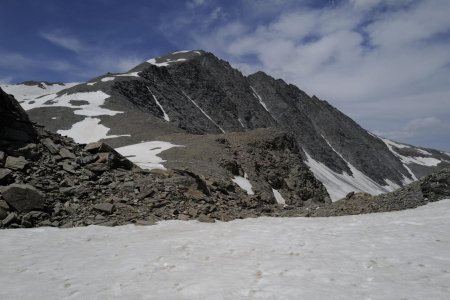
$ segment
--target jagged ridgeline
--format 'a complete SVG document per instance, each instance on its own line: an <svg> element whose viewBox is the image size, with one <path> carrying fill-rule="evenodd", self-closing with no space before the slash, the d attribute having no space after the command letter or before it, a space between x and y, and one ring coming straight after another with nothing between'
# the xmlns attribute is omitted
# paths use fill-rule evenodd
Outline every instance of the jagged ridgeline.
<svg viewBox="0 0 450 300"><path fill-rule="evenodd" d="M158 147L162 150L172 148L162 153L166 165L172 168L189 168L195 171L205 171L203 166L210 166L210 173L221 173L220 158L223 154L212 156L213 151L203 151L204 155L196 155L201 144L205 149L211 148L211 140L204 135L255 131L255 129L270 128L287 132L294 138L298 158L308 165L316 178L324 184L332 200L340 199L352 191L378 194L394 190L436 170L450 166L450 157L448 153L399 143L373 135L325 101L310 96L295 86L261 72L245 76L226 62L205 51L179 51L146 61L125 73L103 75L83 83L52 84L44 82L28 82L24 84L4 86L5 90L17 97L32 119L52 131L74 138L76 142L87 143L102 139L143 167L148 167L150 163L145 161ZM244 170L257 193L265 191L258 189L258 179ZM143 142L158 141L168 144L147 144L146 155L142 156ZM275 184L274 189L287 189L290 185L289 181ZM280 193L286 199L292 195ZM266 178L265 182L275 182Z"/></svg>

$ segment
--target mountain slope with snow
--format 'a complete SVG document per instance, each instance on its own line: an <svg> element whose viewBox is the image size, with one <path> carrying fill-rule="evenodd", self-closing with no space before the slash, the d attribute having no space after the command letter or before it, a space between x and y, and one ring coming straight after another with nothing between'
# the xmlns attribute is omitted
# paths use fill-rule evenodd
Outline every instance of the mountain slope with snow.
<svg viewBox="0 0 450 300"><path fill-rule="evenodd" d="M328 218L264 218L240 220L224 223L209 224L194 222L171 221L161 222L154 226L137 227L133 225L110 228L94 226L70 229L43 228L8 230L0 231L0 262L1 299L235 299L447 299L450 292L450 256L449 252L450 200L444 200L415 209L398 212Z"/></svg>
<svg viewBox="0 0 450 300"><path fill-rule="evenodd" d="M98 139L105 139L115 147L120 147L157 140L161 137L179 133L196 134L219 134L254 130L258 128L273 127L285 130L295 135L300 150L300 155L319 179L323 181L335 201L351 191L364 191L374 194L390 191L441 168L450 167L450 157L443 152L400 144L372 135L327 102L308 95L296 87L271 77L261 72L245 77L226 62L205 51L179 51L146 61L125 73L104 75L77 85L69 85L66 89L56 90L50 95L39 94L22 85L4 87L6 91L16 95L33 120L46 126L50 130L71 136L79 142L88 142ZM181 144L174 140L170 140L175 144Z"/></svg>

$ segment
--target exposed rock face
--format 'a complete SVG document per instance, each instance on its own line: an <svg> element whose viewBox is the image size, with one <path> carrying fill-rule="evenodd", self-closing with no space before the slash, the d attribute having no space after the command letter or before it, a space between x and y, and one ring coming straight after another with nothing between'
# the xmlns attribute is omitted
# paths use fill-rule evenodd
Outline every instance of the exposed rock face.
<svg viewBox="0 0 450 300"><path fill-rule="evenodd" d="M293 136L282 131L270 129L260 129L252 131L226 134L220 136L214 135L195 136L189 135L168 136L163 138L172 139L182 143L186 147L178 147L165 151L161 156L167 160L166 165L171 168L182 169L188 169L207 178L207 182L220 183L226 186L234 176L239 176L247 179L255 191L259 193L264 201L275 203L273 190L279 191L286 200L288 205L302 206L304 202L309 200L324 203L329 201L328 193L320 182L314 176L303 162L299 154L300 151Z"/></svg>
<svg viewBox="0 0 450 300"><path fill-rule="evenodd" d="M31 141L35 138L36 134L28 117L25 112L13 97L7 94L0 88L0 141L7 142L5 141L26 142Z"/></svg>

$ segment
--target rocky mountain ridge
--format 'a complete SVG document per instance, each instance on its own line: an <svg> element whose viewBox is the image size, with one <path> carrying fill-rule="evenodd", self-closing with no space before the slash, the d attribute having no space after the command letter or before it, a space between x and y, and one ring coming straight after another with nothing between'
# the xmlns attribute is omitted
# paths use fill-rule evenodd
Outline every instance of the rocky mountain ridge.
<svg viewBox="0 0 450 300"><path fill-rule="evenodd" d="M105 75L77 85L70 86L55 93L33 97L19 97L21 104L30 114L31 119L46 126L49 130L73 137L76 141L85 143L103 139L114 147L138 145L141 141L171 141L175 144L184 145L175 138L188 134L201 135L251 131L260 128L276 128L293 133L299 150L298 155L310 168L314 174L326 187L333 200L340 199L353 190L377 194L394 190L438 169L450 166L450 156L444 152L401 144L378 137L368 132L327 102L308 95L296 87L259 72L246 77L228 63L205 51L179 51L142 63L126 73ZM169 163L179 161L174 157L167 157ZM17 87L7 86L12 91Z"/></svg>
<svg viewBox="0 0 450 300"><path fill-rule="evenodd" d="M275 216L285 209L298 209L308 203L329 203L329 196L321 183L317 181L304 163L297 156L298 149L294 138L285 133L267 129L257 133L241 133L240 137L233 134L210 136L211 142L220 153L227 152L216 167L217 171L207 175L193 172L188 168L151 171L141 169L106 144L99 142L82 145L74 143L72 139L55 134L31 123L23 110L14 99L0 89L0 174L0 228L15 228L41 226L69 227L95 224L109 226L132 223L146 225L163 219L197 220L205 222L224 221L240 218L262 216ZM259 190L249 193L245 172L251 173ZM285 200L275 197L281 193L290 196ZM228 180L234 176L235 181Z"/></svg>

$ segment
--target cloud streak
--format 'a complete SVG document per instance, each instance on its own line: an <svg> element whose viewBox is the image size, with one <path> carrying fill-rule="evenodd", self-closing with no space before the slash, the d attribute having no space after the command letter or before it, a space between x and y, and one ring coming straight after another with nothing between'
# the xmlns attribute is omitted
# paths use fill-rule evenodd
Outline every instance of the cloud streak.
<svg viewBox="0 0 450 300"><path fill-rule="evenodd" d="M61 47L65 49L73 52L78 53L89 50L89 47L88 47L82 43L79 39L70 36L59 32L42 32L41 31L40 36L49 42L57 46Z"/></svg>

